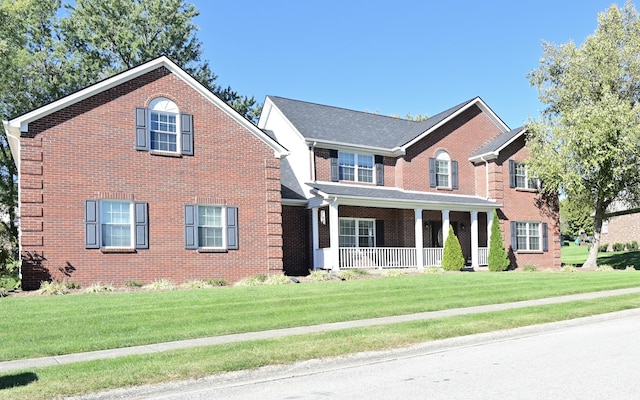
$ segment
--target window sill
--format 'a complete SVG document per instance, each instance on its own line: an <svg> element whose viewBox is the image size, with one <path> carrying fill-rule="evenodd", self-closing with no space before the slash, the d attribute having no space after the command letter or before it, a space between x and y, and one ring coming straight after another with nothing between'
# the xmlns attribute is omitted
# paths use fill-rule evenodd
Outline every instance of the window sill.
<svg viewBox="0 0 640 400"><path fill-rule="evenodd" d="M182 158L182 154L176 152L172 152L155 150L152 150L148 152L151 153L149 154L156 156L172 157L175 158Z"/></svg>
<svg viewBox="0 0 640 400"><path fill-rule="evenodd" d="M538 189L528 188L516 187L515 190L521 192L537 193L540 190Z"/></svg>
<svg viewBox="0 0 640 400"><path fill-rule="evenodd" d="M200 253L227 253L228 251L227 249L221 248L199 248L198 251Z"/></svg>
<svg viewBox="0 0 640 400"><path fill-rule="evenodd" d="M436 190L441 191L453 191L454 189L450 187L436 187Z"/></svg>
<svg viewBox="0 0 640 400"><path fill-rule="evenodd" d="M544 254L544 251L540 250L517 250L516 253L519 254Z"/></svg>
<svg viewBox="0 0 640 400"><path fill-rule="evenodd" d="M133 253L137 253L136 249L134 248L128 248L108 247L103 247L99 249L102 253L109 254Z"/></svg>

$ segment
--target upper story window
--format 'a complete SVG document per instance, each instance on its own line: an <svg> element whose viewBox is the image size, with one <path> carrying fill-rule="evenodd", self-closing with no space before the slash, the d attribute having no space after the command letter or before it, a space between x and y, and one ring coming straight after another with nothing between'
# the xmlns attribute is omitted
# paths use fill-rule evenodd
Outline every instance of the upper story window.
<svg viewBox="0 0 640 400"><path fill-rule="evenodd" d="M169 99L159 98L152 101L149 108L150 122L150 149L155 150L171 152L178 152L178 118L179 112L177 106Z"/></svg>
<svg viewBox="0 0 640 400"><path fill-rule="evenodd" d="M519 162L513 160L509 160L510 186L512 188L518 188L536 190L540 189L540 184L539 179L529 176L528 169L525 163Z"/></svg>
<svg viewBox="0 0 640 400"><path fill-rule="evenodd" d="M458 165L457 161L452 161L448 153L444 151L438 151L435 158L430 158L429 170L430 187L458 189Z"/></svg>
<svg viewBox="0 0 640 400"><path fill-rule="evenodd" d="M148 108L136 108L135 117L136 132L135 141L135 150L149 151L159 154L193 155L193 120L192 115L179 112L177 105L172 101L168 99L160 97L155 99L150 103Z"/></svg>
<svg viewBox="0 0 640 400"><path fill-rule="evenodd" d="M339 176L339 180L367 183L374 183L374 157L371 155L366 155L354 153L338 152Z"/></svg>

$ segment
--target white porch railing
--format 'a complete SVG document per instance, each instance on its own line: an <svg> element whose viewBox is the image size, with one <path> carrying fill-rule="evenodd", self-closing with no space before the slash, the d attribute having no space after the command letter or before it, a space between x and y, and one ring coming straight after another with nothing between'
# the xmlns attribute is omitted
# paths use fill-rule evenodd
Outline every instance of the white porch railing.
<svg viewBox="0 0 640 400"><path fill-rule="evenodd" d="M488 264L488 258L489 248L487 247L481 247L479 248L478 249L478 262L479 266L487 266Z"/></svg>
<svg viewBox="0 0 640 400"><path fill-rule="evenodd" d="M380 269L389 268L416 268L417 264L416 253L416 248L396 248L387 247L383 248L339 248L340 269L362 268L366 269L376 268Z"/></svg>
<svg viewBox="0 0 640 400"><path fill-rule="evenodd" d="M442 264L443 252L443 248L423 248L423 254L424 266L429 267L434 267L432 266L440 267Z"/></svg>
<svg viewBox="0 0 640 400"><path fill-rule="evenodd" d="M393 248L389 247L379 248L349 248L339 248L340 269L352 269L356 268L367 269L417 268L417 256L415 248ZM423 267L440 267L442 262L443 254L443 248L423 248ZM318 269L327 268L331 268L331 248L321 248L314 251L314 267ZM479 266L484 266L488 265L488 247L482 247L478 249L478 262Z"/></svg>

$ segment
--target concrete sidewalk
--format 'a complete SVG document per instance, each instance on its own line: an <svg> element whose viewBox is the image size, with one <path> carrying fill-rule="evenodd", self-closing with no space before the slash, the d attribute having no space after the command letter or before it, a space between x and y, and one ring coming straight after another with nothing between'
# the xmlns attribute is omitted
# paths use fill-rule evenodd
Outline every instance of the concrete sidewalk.
<svg viewBox="0 0 640 400"><path fill-rule="evenodd" d="M112 358L133 355L156 353L165 351L246 341L277 338L287 336L372 326L463 315L491 312L528 307L562 303L580 300L588 300L627 294L640 293L640 287L633 288L578 294L549 298L508 303L487 305L395 316L316 325L228 335L139 346L38 358L25 359L0 362L0 373L11 371Z"/></svg>

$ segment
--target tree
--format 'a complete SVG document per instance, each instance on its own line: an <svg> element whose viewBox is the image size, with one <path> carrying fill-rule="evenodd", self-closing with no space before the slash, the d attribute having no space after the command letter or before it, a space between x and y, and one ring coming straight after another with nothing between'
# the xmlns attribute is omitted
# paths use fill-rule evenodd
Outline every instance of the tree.
<svg viewBox="0 0 640 400"><path fill-rule="evenodd" d="M564 193L575 202L590 206L594 212L594 240L583 268L596 268L597 256L603 217L609 205L616 201L636 205L640 197L640 98L640 19L632 3L628 1L623 8L612 6L605 12L599 14L597 28L579 48L572 42L557 46L545 43L540 67L529 74L531 84L537 86L541 102L546 105L538 119L528 123L528 145L532 155L528 165L543 181L542 193Z"/></svg>
<svg viewBox="0 0 640 400"><path fill-rule="evenodd" d="M592 209L591 205L585 202L578 202L574 201L570 198L566 198L560 201L561 231L564 235L572 236L574 237L579 235L580 231L584 231L588 235L593 235L593 224Z"/></svg>
<svg viewBox="0 0 640 400"><path fill-rule="evenodd" d="M509 267L510 262L508 254L504 247L502 233L500 227L498 216L496 211L494 209L491 230L491 234L489 246L488 263L488 269L491 271L504 271Z"/></svg>
<svg viewBox="0 0 640 400"><path fill-rule="evenodd" d="M448 235L444 246L442 264L442 269L449 271L459 271L463 269L465 265L465 261L460 244L458 239L454 233L453 229L450 225Z"/></svg>
<svg viewBox="0 0 640 400"><path fill-rule="evenodd" d="M92 81L99 80L162 55L168 57L242 115L255 122L260 111L253 97L241 96L229 87L225 88L215 84L217 77L211 70L208 62L202 59L202 44L196 37L197 26L192 21L200 13L193 4L188 4L183 0L76 0L74 4L65 5L69 15L61 19L60 24L69 48L73 49L88 73L92 74Z"/></svg>

